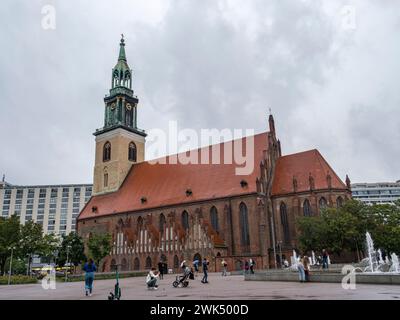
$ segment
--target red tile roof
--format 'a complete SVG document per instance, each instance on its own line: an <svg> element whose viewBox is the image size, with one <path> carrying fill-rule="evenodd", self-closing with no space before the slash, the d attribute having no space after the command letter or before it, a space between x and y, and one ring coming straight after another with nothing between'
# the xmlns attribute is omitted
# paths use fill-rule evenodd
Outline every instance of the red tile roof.
<svg viewBox="0 0 400 320"><path fill-rule="evenodd" d="M295 177L297 181L297 192L310 191L310 186L309 178L310 173L314 180L315 190L320 189L328 189L328 182L327 178L328 172L331 177L331 187L334 189L346 190L346 186L337 175L319 152L319 150L312 150L290 155L280 157L277 162L275 172L272 189L272 195L281 195L293 193L294 189L293 182L293 177Z"/></svg>
<svg viewBox="0 0 400 320"><path fill-rule="evenodd" d="M224 151L229 142L203 148L198 150L215 148L220 150L221 164L180 164L171 164L171 159L177 155L163 158L167 164L158 163L153 165L148 161L133 165L125 180L118 191L92 197L88 203L81 212L78 219L82 219L124 212L130 212L159 207L179 204L252 193L256 192L256 180L260 175L260 169L259 165L263 158L263 151L268 148L268 134L265 132L254 136L254 169L250 175L235 175L235 169L239 166L235 164L224 164ZM233 149L235 150L235 143L242 143L243 153L245 155L245 138L233 141ZM243 179L249 184L244 187L240 186ZM193 193L188 197L186 192L189 188ZM97 207L97 213L92 212L92 207ZM148 200L143 203L140 199L144 197ZM210 159L212 152L210 150Z"/></svg>

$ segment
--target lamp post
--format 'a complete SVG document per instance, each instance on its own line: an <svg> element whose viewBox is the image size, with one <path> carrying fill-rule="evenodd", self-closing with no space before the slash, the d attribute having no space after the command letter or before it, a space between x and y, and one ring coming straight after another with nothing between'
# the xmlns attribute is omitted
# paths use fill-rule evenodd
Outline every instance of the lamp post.
<svg viewBox="0 0 400 320"><path fill-rule="evenodd" d="M70 246L69 245L66 247L67 255L65 267L65 282L67 282L67 267L68 263L69 255Z"/></svg>
<svg viewBox="0 0 400 320"><path fill-rule="evenodd" d="M281 268L283 268L282 255L282 241L279 241L278 243L279 247L280 261Z"/></svg>
<svg viewBox="0 0 400 320"><path fill-rule="evenodd" d="M15 249L15 247L13 246L9 248L11 251L10 264L9 269L8 284L9 286L11 282L12 263L13 257L13 252Z"/></svg>

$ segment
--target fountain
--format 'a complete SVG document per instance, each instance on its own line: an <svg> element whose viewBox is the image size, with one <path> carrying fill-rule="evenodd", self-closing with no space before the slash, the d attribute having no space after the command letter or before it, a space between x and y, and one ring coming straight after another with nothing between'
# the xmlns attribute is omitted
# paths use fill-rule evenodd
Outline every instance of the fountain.
<svg viewBox="0 0 400 320"><path fill-rule="evenodd" d="M368 268L371 269L368 271L372 272L376 271L374 268L374 266L378 264L376 257L376 253L374 249L374 246L373 241L369 232L366 232L366 239L367 245L368 257L369 267L366 268L365 269L364 271L367 271Z"/></svg>
<svg viewBox="0 0 400 320"><path fill-rule="evenodd" d="M382 257L382 253L381 249L378 249L378 263L379 265L384 264L384 261Z"/></svg>
<svg viewBox="0 0 400 320"><path fill-rule="evenodd" d="M399 261L397 255L394 253L391 254L392 264L390 268L391 273L392 272L399 273L400 271L399 265Z"/></svg>
<svg viewBox="0 0 400 320"><path fill-rule="evenodd" d="M293 250L293 254L291 258L291 264L292 266L297 265L298 260L297 258L297 254L295 250Z"/></svg>
<svg viewBox="0 0 400 320"><path fill-rule="evenodd" d="M313 250L312 253L312 265L316 265L317 264L315 256L315 252Z"/></svg>

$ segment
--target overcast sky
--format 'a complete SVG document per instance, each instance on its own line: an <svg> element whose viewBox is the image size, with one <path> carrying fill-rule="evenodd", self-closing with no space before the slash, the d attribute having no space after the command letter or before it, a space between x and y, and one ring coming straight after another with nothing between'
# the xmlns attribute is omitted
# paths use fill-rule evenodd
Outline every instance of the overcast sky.
<svg viewBox="0 0 400 320"><path fill-rule="evenodd" d="M205 128L253 128L257 133L267 130L268 107L272 109L284 155L317 148L343 180L347 172L353 182L395 181L400 179L400 1L336 0L319 1L267 0L242 1L214 0L75 1L71 0L3 0L0 9L0 98L0 174L5 173L7 181L13 184L91 183L94 163L94 130L103 126L104 106L103 98L110 86L111 70L117 60L120 34L124 32L128 62L134 73L134 89L140 100L138 115L140 127L146 130L154 128L168 129L168 120L177 120L179 128ZM56 30L42 28L42 7L52 4L56 11Z"/></svg>

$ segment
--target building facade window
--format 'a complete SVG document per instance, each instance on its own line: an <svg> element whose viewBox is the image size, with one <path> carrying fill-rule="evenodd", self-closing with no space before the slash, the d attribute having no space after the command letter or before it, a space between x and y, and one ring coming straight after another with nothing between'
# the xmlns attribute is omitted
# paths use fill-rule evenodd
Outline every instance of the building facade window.
<svg viewBox="0 0 400 320"><path fill-rule="evenodd" d="M146 260L146 269L150 269L152 266L152 261L150 257L147 257Z"/></svg>
<svg viewBox="0 0 400 320"><path fill-rule="evenodd" d="M183 211L182 216L182 225L185 230L189 229L189 216L187 212L188 211Z"/></svg>
<svg viewBox="0 0 400 320"><path fill-rule="evenodd" d="M343 198L339 196L337 199L336 204L338 209L339 208L343 206Z"/></svg>
<svg viewBox="0 0 400 320"><path fill-rule="evenodd" d="M321 197L319 201L319 204L320 210L323 210L327 208L327 200L323 197Z"/></svg>
<svg viewBox="0 0 400 320"><path fill-rule="evenodd" d="M218 212L215 206L213 206L210 211L210 218L211 224L214 230L215 230L218 234L219 230Z"/></svg>
<svg viewBox="0 0 400 320"><path fill-rule="evenodd" d="M104 145L103 150L103 162L110 161L111 159L111 143L107 141Z"/></svg>
<svg viewBox="0 0 400 320"><path fill-rule="evenodd" d="M248 210L246 205L242 202L239 207L239 212L240 216L239 223L240 221L241 239L241 245L249 249L250 243L249 223L248 220Z"/></svg>
<svg viewBox="0 0 400 320"><path fill-rule="evenodd" d="M308 217L312 215L312 212L310 203L308 199L306 199L303 204L303 212L304 216Z"/></svg>
<svg viewBox="0 0 400 320"><path fill-rule="evenodd" d="M283 201L280 206L280 213L282 228L283 232L284 240L285 243L289 243L290 239L289 223L288 219L287 208L286 204Z"/></svg>
<svg viewBox="0 0 400 320"><path fill-rule="evenodd" d="M104 187L108 187L108 173L106 173L108 172L104 173Z"/></svg>
<svg viewBox="0 0 400 320"><path fill-rule="evenodd" d="M136 257L134 260L134 270L140 270L140 262L139 258Z"/></svg>
<svg viewBox="0 0 400 320"><path fill-rule="evenodd" d="M131 161L136 162L137 160L137 150L136 146L134 142L130 142L129 145L128 157L129 161Z"/></svg>
<svg viewBox="0 0 400 320"><path fill-rule="evenodd" d="M166 222L166 220L164 214L161 213L159 220L159 230L162 234L163 233Z"/></svg>

